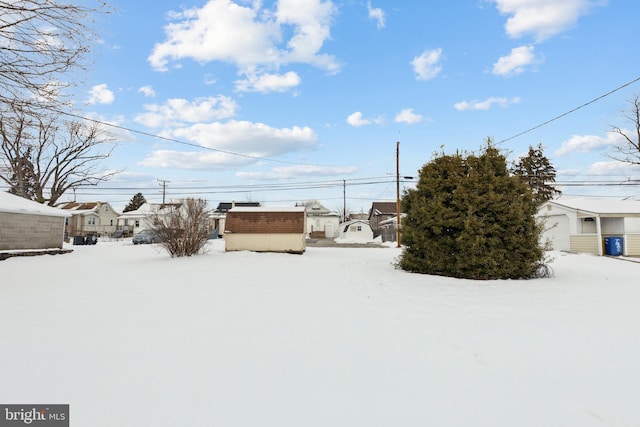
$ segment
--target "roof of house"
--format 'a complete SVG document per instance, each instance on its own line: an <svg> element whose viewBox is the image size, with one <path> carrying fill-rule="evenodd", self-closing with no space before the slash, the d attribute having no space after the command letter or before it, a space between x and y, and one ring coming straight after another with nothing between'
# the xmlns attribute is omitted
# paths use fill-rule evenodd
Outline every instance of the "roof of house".
<svg viewBox="0 0 640 427"><path fill-rule="evenodd" d="M369 218L374 215L383 215L387 214L392 215L397 215L397 202L373 202L371 208L369 212Z"/></svg>
<svg viewBox="0 0 640 427"><path fill-rule="evenodd" d="M167 203L163 204L157 203L150 203L146 202L136 210L125 212L117 217L120 218L128 218L145 217L156 214L161 215L165 214L182 205L181 203Z"/></svg>
<svg viewBox="0 0 640 427"><path fill-rule="evenodd" d="M5 192L0 192L0 212L9 213L17 213L48 216L71 217L70 213L60 209L42 204L28 199Z"/></svg>
<svg viewBox="0 0 640 427"><path fill-rule="evenodd" d="M599 197L583 197L561 196L560 198L546 202L551 203L570 209L598 214L640 214L640 201L634 200Z"/></svg>

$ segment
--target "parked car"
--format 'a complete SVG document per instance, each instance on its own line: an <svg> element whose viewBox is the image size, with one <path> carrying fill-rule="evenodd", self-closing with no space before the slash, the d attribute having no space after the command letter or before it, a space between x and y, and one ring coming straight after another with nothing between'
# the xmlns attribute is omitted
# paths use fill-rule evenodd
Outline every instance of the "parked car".
<svg viewBox="0 0 640 427"><path fill-rule="evenodd" d="M157 234L153 230L149 229L143 229L137 234L133 236L132 240L133 244L150 244L158 242L161 240Z"/></svg>

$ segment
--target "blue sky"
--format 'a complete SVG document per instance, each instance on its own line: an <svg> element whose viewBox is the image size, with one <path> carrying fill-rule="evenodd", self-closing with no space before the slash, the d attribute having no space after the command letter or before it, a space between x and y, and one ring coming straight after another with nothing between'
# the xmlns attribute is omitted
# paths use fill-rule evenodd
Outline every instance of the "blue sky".
<svg viewBox="0 0 640 427"><path fill-rule="evenodd" d="M640 11L640 3L620 0L461 0L457 1L327 0L250 1L246 0L130 1L114 0L115 13L97 19L101 42L95 49L96 57L79 97L84 115L138 132L118 131L120 142L105 168L125 171L102 187L79 190L77 199L109 201L120 210L138 190L150 201L161 201L161 180L167 180L166 197L204 196L214 206L221 201L258 201L270 205L289 205L315 198L331 209L342 209L345 189L347 210L366 212L374 200L395 200L396 142L400 141L400 174L416 177L421 166L430 161L435 152L475 151L491 136L513 159L540 142L558 171L557 181L622 181L639 174L604 156L617 141L610 127L631 128L622 114L640 88L640 82L633 83L566 116L517 137L513 137L640 77L638 45L633 39ZM586 187L564 186L564 193L640 196L640 187L607 186Z"/></svg>

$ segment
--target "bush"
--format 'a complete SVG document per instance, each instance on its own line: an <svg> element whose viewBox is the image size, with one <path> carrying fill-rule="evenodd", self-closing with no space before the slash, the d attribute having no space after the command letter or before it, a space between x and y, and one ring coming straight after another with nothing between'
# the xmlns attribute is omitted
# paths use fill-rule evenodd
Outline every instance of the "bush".
<svg viewBox="0 0 640 427"><path fill-rule="evenodd" d="M153 229L158 236L161 242L161 246L173 257L191 256L200 252L206 244L208 231L207 226L209 213L206 200L189 198L185 200L181 206L174 206L168 213L161 215L156 215Z"/></svg>
<svg viewBox="0 0 640 427"><path fill-rule="evenodd" d="M441 155L422 167L416 189L407 191L402 200L403 210L407 215L402 222L402 243L406 246L399 260L398 266L406 271L472 279L520 279L534 277L543 259L544 252L539 243L541 226L536 220L537 205L530 189L520 179L509 174L505 157L489 142L481 155Z"/></svg>

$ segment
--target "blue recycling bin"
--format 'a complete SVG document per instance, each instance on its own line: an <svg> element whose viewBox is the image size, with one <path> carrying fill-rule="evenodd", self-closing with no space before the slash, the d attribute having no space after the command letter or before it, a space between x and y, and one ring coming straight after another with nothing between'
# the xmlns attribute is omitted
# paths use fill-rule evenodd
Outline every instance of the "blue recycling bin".
<svg viewBox="0 0 640 427"><path fill-rule="evenodd" d="M607 237L604 239L605 253L607 255L614 256L618 256L622 255L623 251L623 237Z"/></svg>

